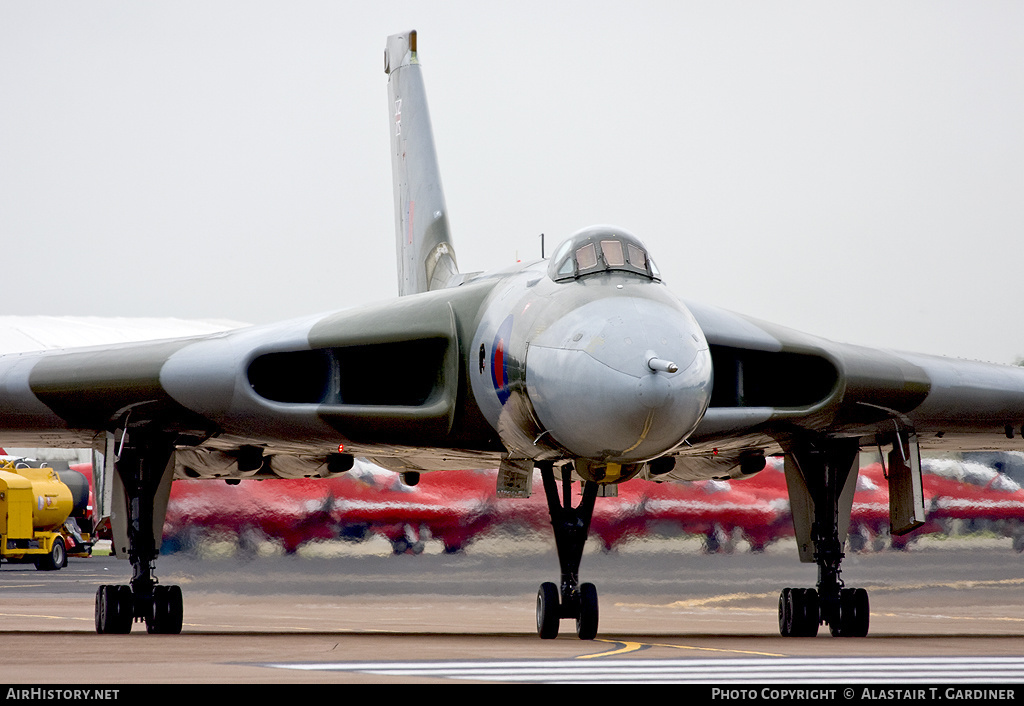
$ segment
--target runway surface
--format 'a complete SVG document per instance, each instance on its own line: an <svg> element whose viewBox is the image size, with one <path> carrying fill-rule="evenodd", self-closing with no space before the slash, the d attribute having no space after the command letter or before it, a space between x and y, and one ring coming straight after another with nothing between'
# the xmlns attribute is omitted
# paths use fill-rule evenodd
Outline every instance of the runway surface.
<svg viewBox="0 0 1024 706"><path fill-rule="evenodd" d="M693 539L637 543L611 553L587 551L580 578L595 583L600 593L600 628L597 641L578 641L572 621L562 621L560 638L544 642L535 635L535 596L539 583L559 577L553 548L546 542L495 540L472 545L462 554L389 555L385 544L322 544L292 556L235 556L231 546L211 546L198 555L163 556L156 565L160 582L181 584L185 598L185 623L182 636L149 636L141 623L125 637L94 634L93 599L98 584L128 582L129 563L106 557L72 559L66 570L40 573L30 566L4 564L0 570L0 624L4 629L6 681L29 684L416 682L420 683L487 682L694 681L727 685L743 683L1024 683L1024 570L1007 540L923 542L906 551L850 555L844 563L845 584L869 589L872 611L870 636L862 639L833 639L824 627L817 638L785 639L778 636L777 601L781 587L814 585L816 567L798 563L792 543L775 544L765 553L704 554Z"/></svg>

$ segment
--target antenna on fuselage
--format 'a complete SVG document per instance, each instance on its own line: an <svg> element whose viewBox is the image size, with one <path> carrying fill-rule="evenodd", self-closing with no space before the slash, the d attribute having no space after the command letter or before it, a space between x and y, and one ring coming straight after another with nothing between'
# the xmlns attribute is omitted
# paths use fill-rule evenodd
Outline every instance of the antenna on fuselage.
<svg viewBox="0 0 1024 706"><path fill-rule="evenodd" d="M541 233L539 237L541 242L541 259L545 259L545 234Z"/></svg>

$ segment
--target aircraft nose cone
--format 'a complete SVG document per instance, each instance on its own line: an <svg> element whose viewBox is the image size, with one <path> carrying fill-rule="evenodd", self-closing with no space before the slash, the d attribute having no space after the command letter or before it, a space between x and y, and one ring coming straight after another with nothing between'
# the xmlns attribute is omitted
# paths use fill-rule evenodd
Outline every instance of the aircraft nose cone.
<svg viewBox="0 0 1024 706"><path fill-rule="evenodd" d="M623 463L631 463L653 458L677 446L697 426L708 404L711 388L711 364L707 344L697 324L685 309L648 299L622 298L587 303L554 323L529 348L526 361L527 390L538 420L554 441L576 457Z"/></svg>

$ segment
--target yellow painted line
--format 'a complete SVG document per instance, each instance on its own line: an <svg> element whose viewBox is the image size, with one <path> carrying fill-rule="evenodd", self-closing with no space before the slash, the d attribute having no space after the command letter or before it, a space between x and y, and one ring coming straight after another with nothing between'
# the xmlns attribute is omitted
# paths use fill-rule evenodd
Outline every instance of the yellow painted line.
<svg viewBox="0 0 1024 706"><path fill-rule="evenodd" d="M1010 578L1012 579L990 580L979 581L977 580L962 580L950 582L934 583L906 584L894 586L876 586L867 588L870 591L891 591L910 590L939 587L958 589L970 589L986 587L1007 586L1011 586L1024 584L1024 578Z"/></svg>
<svg viewBox="0 0 1024 706"><path fill-rule="evenodd" d="M93 617L86 618L69 616L63 616L39 614L0 613L0 617L21 618L31 618L51 620L73 620L93 622L94 621Z"/></svg>
<svg viewBox="0 0 1024 706"><path fill-rule="evenodd" d="M682 608L696 608L739 600L772 598L777 600L777 594L771 593L753 593L739 592L741 593L725 594L702 598L687 599L675 601L666 604L633 603L617 602L615 606L628 608L643 607Z"/></svg>
<svg viewBox="0 0 1024 706"><path fill-rule="evenodd" d="M647 646L643 643L635 642L627 642L599 639L595 642L609 642L607 643L622 645L620 648L605 652L587 655L581 655L576 659L588 659L614 656L628 653L640 650Z"/></svg>
<svg viewBox="0 0 1024 706"><path fill-rule="evenodd" d="M868 593L908 591L933 588L972 589L992 587L1024 585L1024 578L1013 578L994 580L961 580L949 582L909 584L864 586ZM618 602L615 606L629 608L698 608L722 604L734 601L753 599L778 599L778 593L756 593L738 592L701 598L683 599L664 604ZM750 607L745 610L760 610L756 607Z"/></svg>
<svg viewBox="0 0 1024 706"><path fill-rule="evenodd" d="M920 618L950 620L986 622L990 621L1003 622L1024 622L1024 618L1004 616L961 616L945 614L892 613L888 612L883 613L872 613L872 615L876 615L895 618Z"/></svg>
<svg viewBox="0 0 1024 706"><path fill-rule="evenodd" d="M653 409L648 414L639 438L634 445L624 450L622 453L626 453L638 447L645 439L651 428L653 420Z"/></svg>
<svg viewBox="0 0 1024 706"><path fill-rule="evenodd" d="M716 652L763 656L785 657L789 655L759 651L722 648L699 647L688 645L677 645L669 644L651 643L651 646L658 647L664 647L685 650Z"/></svg>
<svg viewBox="0 0 1024 706"><path fill-rule="evenodd" d="M660 643L625 642L612 640L599 640L599 642L606 642L622 646L616 649L588 655L581 655L576 659L588 659L610 657L637 651L646 647L658 647L694 651L723 653L777 657L783 657L788 655L782 654L758 651L723 648L702 647L691 645L683 645Z"/></svg>
<svg viewBox="0 0 1024 706"><path fill-rule="evenodd" d="M0 586L0 590L5 589L17 589L34 588L38 588L51 585L44 583L37 584L8 584Z"/></svg>

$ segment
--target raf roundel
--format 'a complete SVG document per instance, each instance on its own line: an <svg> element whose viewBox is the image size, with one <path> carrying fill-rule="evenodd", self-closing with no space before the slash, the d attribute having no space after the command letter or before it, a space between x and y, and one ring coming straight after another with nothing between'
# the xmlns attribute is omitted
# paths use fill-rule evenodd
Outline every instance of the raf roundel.
<svg viewBox="0 0 1024 706"><path fill-rule="evenodd" d="M504 321L496 333L492 347L491 358L491 378L497 397L503 406L510 396L508 380L506 356L506 345L510 337L513 323L513 316L509 315Z"/></svg>

